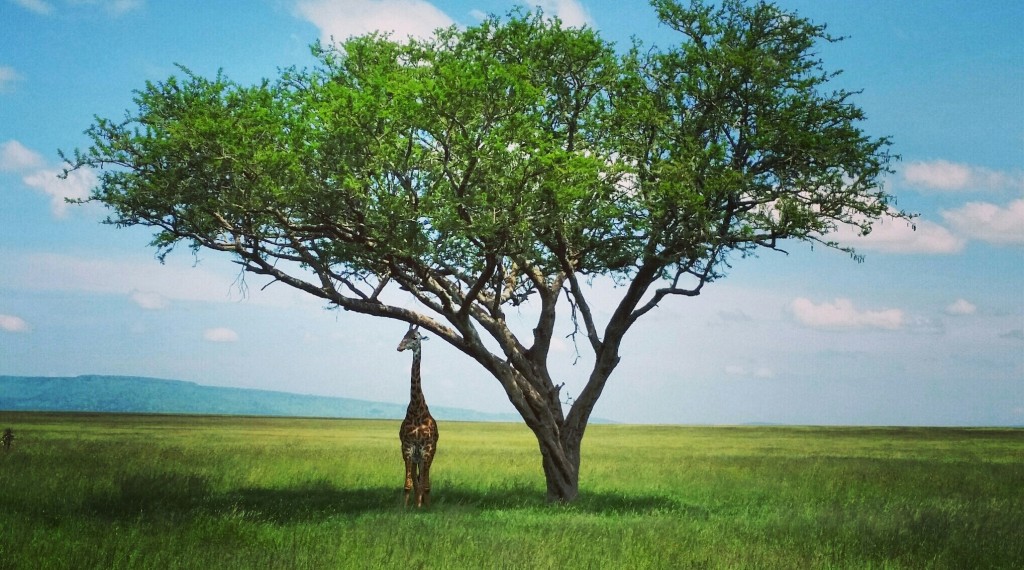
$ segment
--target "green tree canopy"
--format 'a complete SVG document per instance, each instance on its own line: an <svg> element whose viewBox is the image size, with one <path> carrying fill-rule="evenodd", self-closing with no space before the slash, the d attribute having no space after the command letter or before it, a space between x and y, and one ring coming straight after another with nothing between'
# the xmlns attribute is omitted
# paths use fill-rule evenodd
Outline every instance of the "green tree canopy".
<svg viewBox="0 0 1024 570"><path fill-rule="evenodd" d="M852 101L853 93L829 87L834 76L814 54L821 42L835 42L824 27L767 3L724 2L718 7L653 0L660 20L678 33L679 45L660 49L635 44L619 51L591 29L567 28L539 13L516 12L469 27L438 30L432 39L399 41L376 33L313 49L320 63L312 69L289 69L255 86L238 85L221 73L209 80L181 67L182 74L136 91L135 106L121 122L98 118L88 132L93 146L70 157L71 168L101 168L92 199L109 206L111 224L150 226L160 258L178 244L229 253L245 268L353 311L418 324L473 358L495 377L539 440L550 500L571 500L578 492L580 444L591 412L619 359L620 342L633 323L669 296L697 296L705 285L723 276L731 260L797 240L850 251L828 237L839 226L855 225L865 234L881 216L910 217L894 211L880 182L890 165L889 141L862 132L863 112ZM582 392L567 411L547 365L557 311L568 311L594 357L594 367ZM587 283L596 275L614 279L621 294L607 321L596 320ZM515 335L505 319L507 307L529 302L538 316L530 339ZM398 290L418 300L418 311L387 301Z"/></svg>

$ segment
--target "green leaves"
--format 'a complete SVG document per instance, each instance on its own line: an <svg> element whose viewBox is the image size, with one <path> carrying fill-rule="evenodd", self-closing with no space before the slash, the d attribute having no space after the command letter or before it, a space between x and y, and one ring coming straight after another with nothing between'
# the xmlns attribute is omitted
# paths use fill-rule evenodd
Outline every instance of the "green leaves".
<svg viewBox="0 0 1024 570"><path fill-rule="evenodd" d="M689 229L660 244L664 251L744 251L763 246L774 248L784 239L818 241L839 224L859 223L886 213L875 206L887 198L877 187L891 160L886 139L871 140L857 126L864 114L850 102L851 93L827 90L827 83L837 74L825 70L815 51L817 43L838 41L819 26L768 3L747 4L730 0L715 8L693 0L687 8L673 0L655 0L653 4L663 22L682 34L679 47L643 53L636 45L630 55L630 72L640 76L629 83L647 85L647 93L624 92L622 100L645 111L622 114L621 132L647 186L651 213L665 217L654 225ZM694 260L682 256L674 262L682 266Z"/></svg>
<svg viewBox="0 0 1024 570"><path fill-rule="evenodd" d="M519 285L574 272L630 279L639 273L675 280L687 273L702 283L719 276L728 253L776 247L787 238L828 243L823 236L841 224L853 223L869 231L871 220L890 214L879 180L889 169L888 140L867 137L857 124L864 118L849 92L827 89L832 77L814 53L817 43L837 41L824 28L770 4L727 0L718 7L654 0L660 19L679 33L679 44L662 49L633 48L619 54L593 30L565 28L540 14L517 12L467 28L439 30L432 39L399 43L380 33L352 38L337 46L312 46L321 63L313 69L288 69L276 80L242 87L223 75L206 80L181 67L182 76L148 84L136 93L136 108L121 123L99 118L89 131L94 146L75 155L73 166L102 168L93 198L110 206L112 224L155 226L154 244L163 254L178 242L234 252L253 268L277 258L319 269L322 282L357 276L405 274L413 287L432 276L459 275L458 286L465 289L498 266Z"/></svg>

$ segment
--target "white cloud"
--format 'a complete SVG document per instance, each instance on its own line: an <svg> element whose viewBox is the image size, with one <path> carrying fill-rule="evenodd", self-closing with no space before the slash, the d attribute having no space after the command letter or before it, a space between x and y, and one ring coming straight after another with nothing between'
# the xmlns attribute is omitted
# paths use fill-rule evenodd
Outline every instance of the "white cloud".
<svg viewBox="0 0 1024 570"><path fill-rule="evenodd" d="M22 79L21 75L12 67L8 66L0 66L0 94L13 91L13 85Z"/></svg>
<svg viewBox="0 0 1024 570"><path fill-rule="evenodd" d="M28 330L28 325L24 320L16 316L0 314L0 330L8 332L24 332Z"/></svg>
<svg viewBox="0 0 1024 570"><path fill-rule="evenodd" d="M43 0L13 0L14 3L39 14L46 15L53 12L53 6L49 3Z"/></svg>
<svg viewBox="0 0 1024 570"><path fill-rule="evenodd" d="M950 254L962 251L965 245L965 240L957 236L941 225L930 221L917 219L913 222L893 219L878 220L873 224L871 232L865 236L860 236L857 227L846 225L840 226L831 236L843 245L851 246L859 250L876 251L888 253L915 254Z"/></svg>
<svg viewBox="0 0 1024 570"><path fill-rule="evenodd" d="M296 5L296 10L301 17L311 22L320 29L322 41L327 42L332 38L339 41L354 35L361 35L376 31L394 32L396 39L404 39L409 36L424 38L431 37L436 29L450 26L454 23L445 13L430 3L423 0L351 0L344 2L329 0L301 0Z"/></svg>
<svg viewBox="0 0 1024 570"><path fill-rule="evenodd" d="M23 172L22 183L36 189L49 196L51 201L51 212L58 218L66 217L69 209L65 199L83 199L88 197L90 190L98 183L94 172L85 169L74 171L65 179L59 178L60 170L54 169L42 168L45 162L42 155L28 148L18 141L12 139L0 145L0 171Z"/></svg>
<svg viewBox="0 0 1024 570"><path fill-rule="evenodd" d="M59 178L60 171L43 169L23 177L23 182L27 185L41 191L51 198L51 211L57 218L63 218L67 216L69 204L64 199L82 199L87 198L91 190L98 182L96 175L91 170L81 169L72 171L66 179Z"/></svg>
<svg viewBox="0 0 1024 570"><path fill-rule="evenodd" d="M40 154L28 148L18 141L12 139L0 145L0 171L23 172L22 182L26 185L42 192L50 197L52 214L59 218L67 217L69 204L64 200L69 199L86 199L92 189L99 182L94 172L88 169L80 169L70 172L67 178L60 178L61 171L54 168L43 168L45 161Z"/></svg>
<svg viewBox="0 0 1024 570"><path fill-rule="evenodd" d="M153 310L158 310L166 308L169 303L166 297L156 292L133 290L130 294L130 298L135 304L144 309Z"/></svg>
<svg viewBox="0 0 1024 570"><path fill-rule="evenodd" d="M237 333L229 328L221 327L204 330L203 335L204 340L221 343L228 342L236 342L239 338Z"/></svg>
<svg viewBox="0 0 1024 570"><path fill-rule="evenodd" d="M26 147L18 141L13 139L0 144L0 171L5 171L20 172L35 169L41 167L44 163L43 157L38 153Z"/></svg>
<svg viewBox="0 0 1024 570"><path fill-rule="evenodd" d="M950 190L964 189L970 182L971 175L969 166L940 160L932 162L919 162L909 163L903 170L903 178L910 185L935 189Z"/></svg>
<svg viewBox="0 0 1024 570"><path fill-rule="evenodd" d="M945 308L945 312L950 315L954 315L958 316L974 314L977 309L976 305L964 299L960 298Z"/></svg>
<svg viewBox="0 0 1024 570"><path fill-rule="evenodd" d="M532 4L539 6L546 14L557 16L566 26L574 27L593 26L594 22L586 8L577 0L538 0Z"/></svg>
<svg viewBox="0 0 1024 570"><path fill-rule="evenodd" d="M969 237L995 244L1024 244L1024 199L1019 199L1010 203L1005 207L985 202L976 202L968 203L959 208L941 212L942 217L960 233Z"/></svg>
<svg viewBox="0 0 1024 570"><path fill-rule="evenodd" d="M985 168L942 160L925 162L921 161L909 163L905 166L902 173L904 181L914 187L945 191L964 191L995 190L1024 187L1024 176L1019 174L1015 175Z"/></svg>
<svg viewBox="0 0 1024 570"><path fill-rule="evenodd" d="M846 329L876 328L888 330L896 330L902 328L906 321L904 311L897 309L889 309L878 311L861 311L855 308L851 300L840 297L833 302L825 302L817 304L805 298L796 298L791 303L789 309L799 323L810 328L839 330Z"/></svg>

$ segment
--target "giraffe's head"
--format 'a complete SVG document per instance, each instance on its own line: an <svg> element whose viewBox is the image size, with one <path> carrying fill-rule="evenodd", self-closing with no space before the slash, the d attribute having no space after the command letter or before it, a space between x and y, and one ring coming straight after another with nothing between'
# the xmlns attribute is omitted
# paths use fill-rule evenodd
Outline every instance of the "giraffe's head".
<svg viewBox="0 0 1024 570"><path fill-rule="evenodd" d="M408 350L419 351L421 345L421 341L429 339L418 331L418 325L410 325L410 327L398 346L397 350L400 351Z"/></svg>

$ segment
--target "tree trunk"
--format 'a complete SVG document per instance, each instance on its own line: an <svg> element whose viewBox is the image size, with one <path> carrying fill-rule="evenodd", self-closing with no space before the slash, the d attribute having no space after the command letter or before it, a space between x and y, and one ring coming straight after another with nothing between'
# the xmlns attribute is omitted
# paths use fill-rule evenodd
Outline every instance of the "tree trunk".
<svg viewBox="0 0 1024 570"><path fill-rule="evenodd" d="M609 377L619 362L618 351L619 342L629 323L625 321L630 313L621 308L617 313L626 316L613 321L608 328L608 340L600 344L595 365L583 390L565 416L559 394L561 385L555 386L546 365L553 322L553 314L535 330L536 344L527 351L520 351L510 342L505 352L507 359L503 361L488 352L481 342L477 345L478 351L472 353L501 383L511 402L538 440L547 490L547 501L553 503L570 503L578 497L582 439L592 411ZM545 304L549 310L554 304Z"/></svg>
<svg viewBox="0 0 1024 570"><path fill-rule="evenodd" d="M599 353L597 362L586 385L573 405L567 417L562 420L560 404L556 399L554 404L557 408L559 420L553 425L530 426L539 441L543 459L543 465L547 486L547 498L549 502L571 502L577 497L579 490L579 477L581 458L581 443L592 411L609 377L619 362L617 350L619 340L626 327L617 328L613 342L606 342Z"/></svg>
<svg viewBox="0 0 1024 570"><path fill-rule="evenodd" d="M551 502L568 503L577 498L579 486L580 451L583 429L569 427L563 414L557 388L546 378L535 378L533 383L527 381L525 377L508 367L498 372L506 373L499 376L505 386L511 401L537 439L542 458L542 465L547 487L547 500ZM545 383L550 387L539 390L534 387Z"/></svg>
<svg viewBox="0 0 1024 570"><path fill-rule="evenodd" d="M502 382L508 387L515 387L515 390L507 390L511 400L537 439L542 457L542 464L547 490L547 501L553 503L568 503L574 501L579 493L579 481L582 439L592 411L608 378L618 363L616 348L606 345L606 350L602 352L585 388L573 405L567 417L563 415L557 389L544 371L543 376L530 382L520 373L511 373L522 380ZM542 390L535 387L547 385Z"/></svg>
<svg viewBox="0 0 1024 570"><path fill-rule="evenodd" d="M542 456L542 465L545 477L547 489L547 499L549 503L569 503L577 498L579 491L580 450L582 435L568 434L559 437L556 430L533 430L538 440Z"/></svg>

